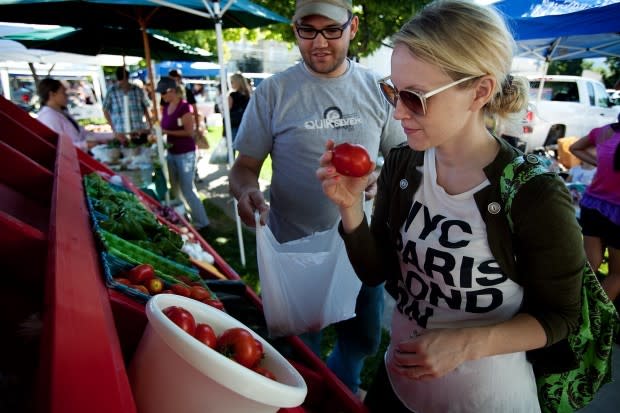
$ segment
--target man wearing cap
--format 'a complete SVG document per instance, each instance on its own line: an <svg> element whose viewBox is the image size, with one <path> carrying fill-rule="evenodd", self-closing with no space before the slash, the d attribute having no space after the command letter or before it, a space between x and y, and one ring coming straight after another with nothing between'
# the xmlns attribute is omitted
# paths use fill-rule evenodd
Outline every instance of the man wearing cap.
<svg viewBox="0 0 620 413"><path fill-rule="evenodd" d="M351 0L297 0L293 27L303 62L261 81L249 103L238 132L234 148L240 153L230 172L229 178L231 191L238 200L238 213L245 223L254 227L254 210L260 211L262 225L267 222L276 239L281 243L305 237L334 227L339 220L338 208L325 197L315 174L327 140L332 138L336 143L349 142L364 145L375 161L380 151L385 156L392 147L406 140L404 133L392 117L392 110L382 97L377 82L380 76L347 58L348 48L358 29L359 19L353 14ZM376 353L380 342L383 288L363 286L357 297L356 317L336 324L338 340L326 363L354 393L359 389L361 369L366 356ZM270 205L266 204L258 183L258 175L265 159L269 154L272 160L273 174L270 189ZM320 333L306 333L301 337L317 354L320 350Z"/></svg>

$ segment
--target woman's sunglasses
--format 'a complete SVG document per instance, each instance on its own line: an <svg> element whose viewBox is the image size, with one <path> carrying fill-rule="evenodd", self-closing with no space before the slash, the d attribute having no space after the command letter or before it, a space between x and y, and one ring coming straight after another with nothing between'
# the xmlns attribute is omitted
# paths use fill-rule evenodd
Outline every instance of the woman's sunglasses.
<svg viewBox="0 0 620 413"><path fill-rule="evenodd" d="M392 76L387 76L379 81L380 88L384 96L390 104L395 107L399 98L407 109L418 115L426 116L427 108L427 99L454 86L469 80L479 77L480 76L471 76L458 80L429 92L423 93L411 90L399 90L388 82Z"/></svg>

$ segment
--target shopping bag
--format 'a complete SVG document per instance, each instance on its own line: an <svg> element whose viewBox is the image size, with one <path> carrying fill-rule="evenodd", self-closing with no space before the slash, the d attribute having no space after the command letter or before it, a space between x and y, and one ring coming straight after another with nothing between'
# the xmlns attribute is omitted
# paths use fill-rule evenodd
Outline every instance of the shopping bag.
<svg viewBox="0 0 620 413"><path fill-rule="evenodd" d="M354 317L356 300L362 286L349 261L344 244L338 232L337 224L331 229L296 240L284 243L278 243L268 226L261 226L257 216L256 235L257 255L263 307L269 334L272 338L317 331L331 324Z"/></svg>
<svg viewBox="0 0 620 413"><path fill-rule="evenodd" d="M228 150L226 138L222 137L218 142L211 155L209 161L210 164L226 164L228 161Z"/></svg>
<svg viewBox="0 0 620 413"><path fill-rule="evenodd" d="M599 389L605 384L611 381L612 355L614 340L620 328L620 319L614 306L602 288L590 266L586 263L583 269L581 311L578 327L569 333L568 338L545 349L538 350L539 354L532 360L536 377L539 401L543 413L571 413L584 407L593 400ZM514 231L511 215L511 206L519 188L536 176L550 172L534 154L515 158L506 166L500 179L500 191L510 229ZM547 371L539 362L553 353L560 354L575 361L573 368L563 371Z"/></svg>
<svg viewBox="0 0 620 413"><path fill-rule="evenodd" d="M536 378L542 413L571 413L588 405L602 386L612 380L612 354L615 338L618 333L619 324L618 315L613 304L605 293L590 266L586 265L584 269L582 292L582 304L579 328L568 335L568 344L578 360L578 365L573 369L560 373L537 374Z"/></svg>

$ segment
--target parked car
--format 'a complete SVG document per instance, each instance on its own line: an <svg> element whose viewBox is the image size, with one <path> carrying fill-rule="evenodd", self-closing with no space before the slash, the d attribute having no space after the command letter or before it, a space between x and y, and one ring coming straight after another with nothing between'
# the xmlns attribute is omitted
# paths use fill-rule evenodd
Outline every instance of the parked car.
<svg viewBox="0 0 620 413"><path fill-rule="evenodd" d="M530 152L545 146L555 145L558 139L565 136L585 136L591 129L616 121L620 110L620 106L614 106L603 84L597 80L577 76L553 75L542 77L528 77L530 84L530 106L525 118L523 126L523 139L526 144L526 151Z"/></svg>

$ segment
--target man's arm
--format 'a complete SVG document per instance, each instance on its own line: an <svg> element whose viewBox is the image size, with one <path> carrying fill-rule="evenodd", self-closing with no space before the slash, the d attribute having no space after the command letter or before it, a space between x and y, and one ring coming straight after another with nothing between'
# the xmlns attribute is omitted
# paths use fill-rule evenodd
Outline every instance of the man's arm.
<svg viewBox="0 0 620 413"><path fill-rule="evenodd" d="M110 112L108 110L104 110L104 116L106 120L110 126L111 127L114 138L124 144L127 140L125 134L115 131Z"/></svg>
<svg viewBox="0 0 620 413"><path fill-rule="evenodd" d="M260 189L258 181L258 176L264 161L253 158L246 155L240 154L235 161L229 174L229 183L230 191L238 201L238 213L243 222L249 226L255 226L254 211L259 211L262 225L266 223L266 214L269 208Z"/></svg>

